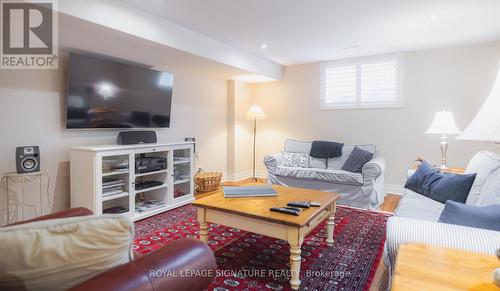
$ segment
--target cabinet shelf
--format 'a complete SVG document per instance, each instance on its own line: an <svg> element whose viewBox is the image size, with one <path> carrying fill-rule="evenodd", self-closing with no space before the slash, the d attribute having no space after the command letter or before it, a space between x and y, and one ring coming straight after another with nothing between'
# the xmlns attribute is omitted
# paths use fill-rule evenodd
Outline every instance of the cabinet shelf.
<svg viewBox="0 0 500 291"><path fill-rule="evenodd" d="M176 185L185 183L190 182L190 179L184 179L175 181L174 182L173 184Z"/></svg>
<svg viewBox="0 0 500 291"><path fill-rule="evenodd" d="M156 208L142 212L136 212L134 216L132 218L133 221L139 220L153 215L158 214L165 211L169 209L169 207L168 206L164 206L162 207Z"/></svg>
<svg viewBox="0 0 500 291"><path fill-rule="evenodd" d="M135 190L135 193L138 194L154 190L165 188L169 185L166 184L161 185L152 187L151 187L144 189L139 190Z"/></svg>
<svg viewBox="0 0 500 291"><path fill-rule="evenodd" d="M141 177L151 175L162 173L167 173L168 171L168 169L164 169L166 170L161 170L149 172L136 174L135 177Z"/></svg>
<svg viewBox="0 0 500 291"><path fill-rule="evenodd" d="M121 193L107 196L103 196L102 199L103 202L106 201L117 199L125 197L128 197L129 195L129 193L127 192L123 192Z"/></svg>
<svg viewBox="0 0 500 291"><path fill-rule="evenodd" d="M113 175L128 174L129 172L129 170L126 170L122 171L118 171L104 172L102 173L102 177L115 176Z"/></svg>
<svg viewBox="0 0 500 291"><path fill-rule="evenodd" d="M181 164L190 163L190 160L188 159L186 160L182 160L174 161L173 164Z"/></svg>

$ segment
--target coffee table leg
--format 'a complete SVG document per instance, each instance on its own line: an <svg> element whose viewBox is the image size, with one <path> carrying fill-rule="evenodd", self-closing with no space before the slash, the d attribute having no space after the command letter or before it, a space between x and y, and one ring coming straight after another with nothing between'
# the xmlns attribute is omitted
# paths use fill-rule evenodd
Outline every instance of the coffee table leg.
<svg viewBox="0 0 500 291"><path fill-rule="evenodd" d="M290 227L288 231L288 241L290 245L290 268L291 274L290 285L293 290L298 290L301 283L300 278L301 256L300 257L301 251L301 246L303 239L300 234L300 229L296 227Z"/></svg>
<svg viewBox="0 0 500 291"><path fill-rule="evenodd" d="M291 287L294 290L298 290L300 286L301 283L300 278L301 256L300 257L301 251L301 246L302 245L299 244L295 245L290 245L290 261L291 277L290 281Z"/></svg>
<svg viewBox="0 0 500 291"><path fill-rule="evenodd" d="M336 209L336 204L337 203L333 202L330 209L331 213L330 215L327 219L327 223L326 229L327 227L327 235L326 242L328 246L333 246L334 241L333 236L335 224L334 221L334 217Z"/></svg>
<svg viewBox="0 0 500 291"><path fill-rule="evenodd" d="M208 231L208 224L205 219L205 209L201 208L198 208L197 211L197 218L200 225L200 230L199 232L200 240L206 243L208 243L209 232Z"/></svg>
<svg viewBox="0 0 500 291"><path fill-rule="evenodd" d="M208 236L209 238L208 231L208 223L204 222L202 223L200 223L200 233L199 231L200 236L200 240L206 243L208 243Z"/></svg>

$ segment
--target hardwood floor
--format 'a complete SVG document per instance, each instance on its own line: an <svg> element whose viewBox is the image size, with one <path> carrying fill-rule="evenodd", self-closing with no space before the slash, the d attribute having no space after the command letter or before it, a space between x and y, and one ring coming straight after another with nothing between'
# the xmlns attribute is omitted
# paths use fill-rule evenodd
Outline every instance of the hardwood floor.
<svg viewBox="0 0 500 291"><path fill-rule="evenodd" d="M387 290L388 276L388 271L383 262L381 261L377 269L371 286L369 290L372 291ZM397 207L402 196L399 195L388 193L385 198L380 208L381 211L393 213ZM221 186L229 186L252 185L261 185L267 183L266 179L259 178L257 182L252 182L251 179L247 179L235 182L225 182L221 183ZM213 191L201 193L197 193L196 196L198 198L204 197L213 194L218 190Z"/></svg>
<svg viewBox="0 0 500 291"><path fill-rule="evenodd" d="M380 210L393 213L397 207L401 198L401 195L393 194L388 193L385 198L384 201L380 207Z"/></svg>

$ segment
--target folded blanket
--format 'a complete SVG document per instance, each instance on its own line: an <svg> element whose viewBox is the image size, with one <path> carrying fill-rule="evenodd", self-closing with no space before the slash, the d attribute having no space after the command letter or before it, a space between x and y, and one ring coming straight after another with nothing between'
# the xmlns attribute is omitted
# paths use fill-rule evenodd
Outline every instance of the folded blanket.
<svg viewBox="0 0 500 291"><path fill-rule="evenodd" d="M333 158L340 157L342 154L343 143L332 142L326 141L313 141L312 144L310 152L310 156L317 158Z"/></svg>

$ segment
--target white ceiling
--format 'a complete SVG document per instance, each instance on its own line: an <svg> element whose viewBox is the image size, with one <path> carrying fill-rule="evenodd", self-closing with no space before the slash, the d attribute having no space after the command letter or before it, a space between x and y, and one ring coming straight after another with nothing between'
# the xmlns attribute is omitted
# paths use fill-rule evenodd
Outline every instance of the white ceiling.
<svg viewBox="0 0 500 291"><path fill-rule="evenodd" d="M151 0L147 1L121 0L135 7L163 18L239 49L269 58L285 65L421 49L490 41L500 39L500 0L256 0ZM267 44L267 49L260 49L263 43Z"/></svg>
<svg viewBox="0 0 500 291"><path fill-rule="evenodd" d="M234 79L240 76L247 76L248 72L237 68L213 61L145 39L109 28L72 16L59 14L59 46L61 51L66 52L73 52L99 55L114 58L121 61L129 62L133 64L149 66L156 69L175 72L180 69L195 71L201 73L217 78L230 79Z"/></svg>
<svg viewBox="0 0 500 291"><path fill-rule="evenodd" d="M127 4L120 0L67 0L59 1L58 10L61 17L59 27L61 31L60 45L76 49L93 51L135 62L167 68L177 64L188 66L195 63L199 63L208 68L214 73L229 74L229 78L236 78L241 75L255 75L272 80L280 80L282 73L282 66L266 57L259 56L231 46L174 23L164 18L144 11ZM211 70L217 66L220 70Z"/></svg>

